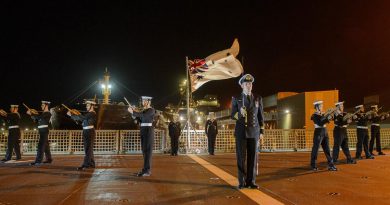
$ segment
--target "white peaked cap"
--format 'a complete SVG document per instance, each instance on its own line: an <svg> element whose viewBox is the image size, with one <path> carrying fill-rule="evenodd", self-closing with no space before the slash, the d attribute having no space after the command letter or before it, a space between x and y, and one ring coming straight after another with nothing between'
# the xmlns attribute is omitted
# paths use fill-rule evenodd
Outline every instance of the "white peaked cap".
<svg viewBox="0 0 390 205"><path fill-rule="evenodd" d="M362 105L358 105L354 107L357 109L358 109L364 106Z"/></svg>
<svg viewBox="0 0 390 205"><path fill-rule="evenodd" d="M335 103L335 107L336 106L344 104L344 101L339 102Z"/></svg>
<svg viewBox="0 0 390 205"><path fill-rule="evenodd" d="M87 104L96 105L96 102L88 100L87 101L86 100L84 104Z"/></svg>
<svg viewBox="0 0 390 205"><path fill-rule="evenodd" d="M141 99L144 100L151 100L153 98L149 96L142 96Z"/></svg>

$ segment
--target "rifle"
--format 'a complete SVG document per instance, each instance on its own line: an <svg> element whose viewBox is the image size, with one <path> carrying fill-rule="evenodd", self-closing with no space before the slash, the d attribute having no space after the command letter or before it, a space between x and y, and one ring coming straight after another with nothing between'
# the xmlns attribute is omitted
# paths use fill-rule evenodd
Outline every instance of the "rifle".
<svg viewBox="0 0 390 205"><path fill-rule="evenodd" d="M330 119L329 118L331 115L333 117L334 114L337 110L337 108L331 108L327 110L328 111L324 113L322 119L322 120L326 119Z"/></svg>
<svg viewBox="0 0 390 205"><path fill-rule="evenodd" d="M6 117L8 115L7 112L2 109L0 109L0 115L4 117Z"/></svg>
<svg viewBox="0 0 390 205"><path fill-rule="evenodd" d="M386 111L388 112L383 112L378 116L382 117L380 118L385 117L390 114L390 111Z"/></svg>
<svg viewBox="0 0 390 205"><path fill-rule="evenodd" d="M65 108L73 115L81 115L81 112L75 109L71 109L65 105L64 104L60 104Z"/></svg>
<svg viewBox="0 0 390 205"><path fill-rule="evenodd" d="M361 111L359 110L355 111L357 112L352 113L348 113L343 117L343 121L345 122L352 118L358 113Z"/></svg>
<svg viewBox="0 0 390 205"><path fill-rule="evenodd" d="M30 111L30 113L34 115L38 115L38 111L34 109L30 109L26 104L22 103L25 108L29 111Z"/></svg>
<svg viewBox="0 0 390 205"><path fill-rule="evenodd" d="M371 118L375 117L379 115L377 113L384 107L380 107L377 111L371 110L365 113L365 115L366 115L368 119L373 119Z"/></svg>
<svg viewBox="0 0 390 205"><path fill-rule="evenodd" d="M139 109L136 108L136 106L130 104L130 103L125 96L124 99L128 105L130 107L134 110L138 112L139 112Z"/></svg>
<svg viewBox="0 0 390 205"><path fill-rule="evenodd" d="M124 97L124 99L128 105L132 107L132 106L129 101L128 101L126 97Z"/></svg>

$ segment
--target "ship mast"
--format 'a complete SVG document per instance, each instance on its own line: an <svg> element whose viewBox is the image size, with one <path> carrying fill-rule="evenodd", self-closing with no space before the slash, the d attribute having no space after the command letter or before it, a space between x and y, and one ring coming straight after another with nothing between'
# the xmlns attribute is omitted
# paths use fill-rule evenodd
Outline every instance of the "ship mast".
<svg viewBox="0 0 390 205"><path fill-rule="evenodd" d="M104 98L103 100L103 104L109 104L109 97L111 93L111 83L110 85L109 80L110 76L107 67L104 74L104 78L102 82L101 81L102 93Z"/></svg>

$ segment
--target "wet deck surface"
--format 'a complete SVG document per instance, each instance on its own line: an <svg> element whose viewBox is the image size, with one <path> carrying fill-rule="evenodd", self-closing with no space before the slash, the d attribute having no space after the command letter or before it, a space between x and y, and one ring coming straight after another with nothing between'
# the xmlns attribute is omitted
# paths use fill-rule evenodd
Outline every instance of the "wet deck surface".
<svg viewBox="0 0 390 205"><path fill-rule="evenodd" d="M169 155L155 154L153 158L153 172L151 177L139 178L134 175L140 168L142 164L142 156L138 155L114 156L104 155L96 156L97 169L78 172L75 168L81 163L83 156L69 155L55 156L53 164L39 167L31 167L27 164L33 160L33 156L25 156L22 161L0 164L0 204L223 204L265 204L260 202L256 202L224 181L216 174L208 170L186 155L175 157ZM379 156L372 160L361 160L355 165L340 164L338 172L326 172L326 164L321 163L319 172L309 171L308 161L310 153L260 153L260 174L257 179L257 183L261 186L260 191L286 204L369 204L375 202L375 204L390 204L390 152L385 156ZM214 156L202 155L198 156L233 176L236 176L236 167L235 154L218 154ZM320 153L320 161L325 161L324 156Z"/></svg>

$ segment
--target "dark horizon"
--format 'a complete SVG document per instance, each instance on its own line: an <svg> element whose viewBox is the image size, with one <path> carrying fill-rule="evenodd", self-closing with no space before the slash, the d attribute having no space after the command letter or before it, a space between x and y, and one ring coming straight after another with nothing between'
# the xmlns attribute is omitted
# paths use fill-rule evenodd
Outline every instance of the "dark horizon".
<svg viewBox="0 0 390 205"><path fill-rule="evenodd" d="M347 107L363 103L363 97L381 91L390 89L387 78L390 70L390 12L390 1L300 2L280 2L263 0L221 4L213 3L202 4L198 1L183 2L179 5L173 2L158 2L154 3L137 1L125 4L114 2L105 4L79 3L75 5L68 3L39 3L35 2L20 4L10 1L2 2L3 27L1 35L2 43L2 67L1 71L3 78L0 83L3 93L0 108L8 110L9 104L26 102L33 107L38 107L40 100L50 100L55 105L65 101L81 90L102 77L104 71L107 66L112 78L139 95L153 95L156 107L160 109L170 103L178 102L178 84L185 76L185 56L192 58L204 58L213 53L230 47L235 37L239 39L240 45L239 61L243 59L244 72L253 74L256 79L253 91L263 96L285 91L299 92L340 89L340 99L347 102ZM240 90L236 79L208 82L193 94L197 99L202 98L206 94L218 95L224 107ZM114 82L113 100L119 100L126 96L133 102L137 101L136 96ZM91 91L81 98L93 98L94 94L101 96L99 86L95 86Z"/></svg>

